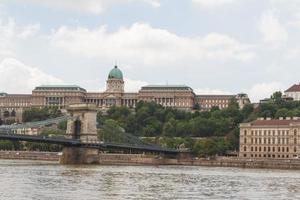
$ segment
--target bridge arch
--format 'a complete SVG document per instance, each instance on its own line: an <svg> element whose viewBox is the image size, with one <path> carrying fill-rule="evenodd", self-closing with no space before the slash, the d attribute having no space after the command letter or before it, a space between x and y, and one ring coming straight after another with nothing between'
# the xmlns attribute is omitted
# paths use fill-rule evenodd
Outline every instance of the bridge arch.
<svg viewBox="0 0 300 200"><path fill-rule="evenodd" d="M6 109L3 113L3 117L6 118L10 117L10 112L7 110Z"/></svg>
<svg viewBox="0 0 300 200"><path fill-rule="evenodd" d="M10 114L11 117L16 117L16 111L13 109Z"/></svg>

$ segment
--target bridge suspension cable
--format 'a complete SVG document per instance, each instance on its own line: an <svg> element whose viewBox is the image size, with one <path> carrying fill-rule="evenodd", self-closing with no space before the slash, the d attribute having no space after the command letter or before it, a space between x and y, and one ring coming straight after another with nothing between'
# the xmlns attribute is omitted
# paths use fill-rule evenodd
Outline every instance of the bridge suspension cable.
<svg viewBox="0 0 300 200"><path fill-rule="evenodd" d="M42 121L30 122L19 124L6 125L2 125L0 126L0 130L8 130L21 129L28 128L41 127L53 124L57 124L63 121L74 118L74 117L68 115L64 115L66 116L63 116L55 118Z"/></svg>

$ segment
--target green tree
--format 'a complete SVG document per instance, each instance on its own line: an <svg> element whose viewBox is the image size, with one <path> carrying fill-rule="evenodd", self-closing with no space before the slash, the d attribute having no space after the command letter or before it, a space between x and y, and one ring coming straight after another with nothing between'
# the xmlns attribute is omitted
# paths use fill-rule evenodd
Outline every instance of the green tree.
<svg viewBox="0 0 300 200"><path fill-rule="evenodd" d="M110 142L120 142L121 144L121 139L123 138L122 133L123 135L124 131L115 120L111 119L109 119L105 121L103 126L98 136L101 141Z"/></svg>

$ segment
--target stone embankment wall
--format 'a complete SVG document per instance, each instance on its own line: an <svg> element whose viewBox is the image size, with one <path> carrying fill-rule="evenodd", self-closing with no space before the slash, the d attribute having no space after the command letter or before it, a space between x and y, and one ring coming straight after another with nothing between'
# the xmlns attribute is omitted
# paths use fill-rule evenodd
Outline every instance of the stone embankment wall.
<svg viewBox="0 0 300 200"><path fill-rule="evenodd" d="M194 161L193 165L205 166L222 167L231 167L252 168L258 168L279 169L300 169L300 159L249 159L234 157L217 157L219 158L209 160L205 159L198 160Z"/></svg>
<svg viewBox="0 0 300 200"><path fill-rule="evenodd" d="M281 169L300 169L300 160L296 159L284 160L286 159L246 159L234 157L220 157L213 159L170 159L164 158L157 156L134 154L129 155L119 154L99 154L99 164L116 165L176 165L199 166L224 167L254 168L258 168Z"/></svg>
<svg viewBox="0 0 300 200"><path fill-rule="evenodd" d="M30 160L34 160L53 161L58 161L59 159L59 153L57 152L38 152L20 151L0 151L0 159L13 159Z"/></svg>
<svg viewBox="0 0 300 200"><path fill-rule="evenodd" d="M224 167L256 168L283 169L300 169L300 159L260 159L249 159L234 157L220 157L213 159L203 159L205 158L197 159L171 159L165 158L158 156L153 155L135 154L98 154L99 164L106 165L176 165L199 166ZM39 152L17 151L0 151L0 159L19 159L51 161L57 161L58 163L61 153L55 152Z"/></svg>

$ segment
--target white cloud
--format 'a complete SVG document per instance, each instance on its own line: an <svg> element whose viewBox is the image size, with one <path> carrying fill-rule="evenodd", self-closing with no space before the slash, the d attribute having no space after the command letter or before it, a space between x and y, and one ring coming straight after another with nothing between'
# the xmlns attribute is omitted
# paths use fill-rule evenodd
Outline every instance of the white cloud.
<svg viewBox="0 0 300 200"><path fill-rule="evenodd" d="M186 64L206 60L212 60L225 61L229 60L248 61L256 55L250 51L250 46L243 44L229 36L216 33L209 34L204 37L195 37L195 38L179 36L166 30L154 28L147 24L141 23L136 23L129 27L122 27L115 32L109 32L105 25L92 30L83 27L71 28L64 26L53 32L51 42L53 46L60 48L72 53L82 55L89 57L95 57L100 59L115 60L116 58L122 62L143 64L145 66L153 66L171 64Z"/></svg>
<svg viewBox="0 0 300 200"><path fill-rule="evenodd" d="M263 35L263 38L264 42L268 43L272 43L276 45L280 44L287 41L288 39L288 33L285 28L280 22L276 14L275 10L268 10L263 13L260 19L260 21L258 25L258 28Z"/></svg>
<svg viewBox="0 0 300 200"><path fill-rule="evenodd" d="M280 82L271 82L267 83L259 83L252 86L247 92L252 102L260 102L258 101L265 98L269 98L274 92L279 91L283 91L287 88Z"/></svg>
<svg viewBox="0 0 300 200"><path fill-rule="evenodd" d="M0 58L3 58L8 56L12 56L14 55L15 47L18 41L21 40L27 39L33 36L39 32L40 26L39 24L33 24L24 26L20 26L15 23L14 19L9 18L11 19L9 19L5 21L0 19Z"/></svg>
<svg viewBox="0 0 300 200"><path fill-rule="evenodd" d="M124 80L125 84L125 86L124 90L127 92L136 92L141 89L142 86L148 85L148 83L144 81L138 80L134 80L125 78Z"/></svg>
<svg viewBox="0 0 300 200"><path fill-rule="evenodd" d="M39 31L40 29L40 24L34 24L30 25L24 26L18 35L19 38L24 39L35 36Z"/></svg>
<svg viewBox="0 0 300 200"><path fill-rule="evenodd" d="M15 59L11 58L5 58L0 63L0 72L1 76L0 80L1 90L10 93L30 93L34 87L43 84L58 84L63 83L63 81L36 68L26 65Z"/></svg>
<svg viewBox="0 0 300 200"><path fill-rule="evenodd" d="M84 12L94 14L100 14L106 9L112 6L120 4L135 3L140 2L148 4L153 7L159 7L160 5L160 0L28 0L25 2L29 3L45 6L60 9L68 10L72 10L78 12ZM13 1L21 3L25 1L19 0L1 0L4 1Z"/></svg>
<svg viewBox="0 0 300 200"><path fill-rule="evenodd" d="M236 0L192 0L192 2L203 7L208 8L212 8L219 7L224 5L229 4L236 2Z"/></svg>

